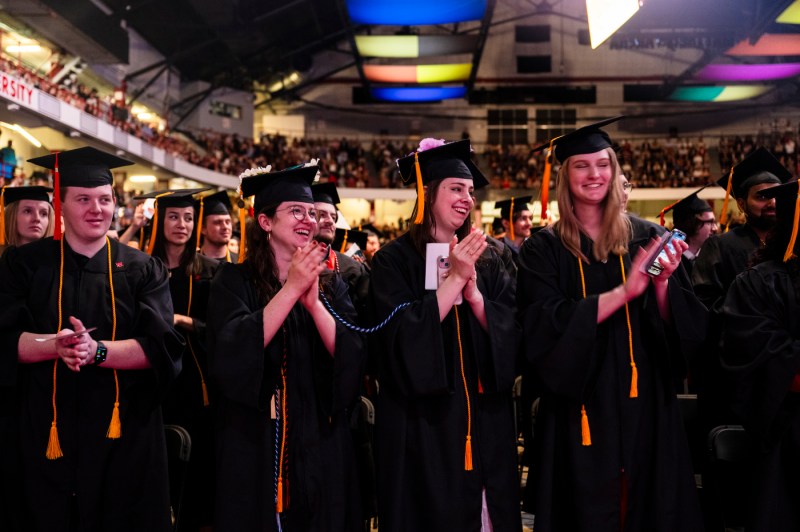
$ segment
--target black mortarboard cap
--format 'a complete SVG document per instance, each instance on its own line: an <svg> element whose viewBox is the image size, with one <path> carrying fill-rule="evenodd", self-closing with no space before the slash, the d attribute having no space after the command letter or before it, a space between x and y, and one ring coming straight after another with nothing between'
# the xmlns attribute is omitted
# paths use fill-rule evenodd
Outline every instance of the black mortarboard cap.
<svg viewBox="0 0 800 532"><path fill-rule="evenodd" d="M601 128L625 117L622 115L606 119L587 125L553 139L535 148L534 151L539 151L548 147L552 142L555 158L562 163L568 158L574 155L592 153L600 151L613 145L609 135Z"/></svg>
<svg viewBox="0 0 800 532"><path fill-rule="evenodd" d="M515 197L505 200L495 202L495 208L501 208L501 217L504 219L510 219L512 214L512 203L513 205L513 213L517 213L526 210L530 210L529 203L533 200L532 196L524 196L520 197Z"/></svg>
<svg viewBox="0 0 800 532"><path fill-rule="evenodd" d="M164 209L168 207L197 207L198 201L194 196L202 192L209 190L209 188L194 188L192 189L158 190L137 196L133 199L139 200L153 198L157 199L157 205L159 209Z"/></svg>
<svg viewBox="0 0 800 532"><path fill-rule="evenodd" d="M365 250L368 236L366 232L361 231L337 228L333 242L331 245L332 249L344 253L348 244L350 243L354 243L358 245L360 249Z"/></svg>
<svg viewBox="0 0 800 532"><path fill-rule="evenodd" d="M731 182L731 193L736 199L746 197L748 190L754 185L766 183L786 183L793 175L765 148L759 147L732 168L732 174L725 175L717 181L718 185L727 190L729 178Z"/></svg>
<svg viewBox="0 0 800 532"><path fill-rule="evenodd" d="M415 155L418 155L421 174L423 184L428 184L433 181L450 177L458 177L468 179L472 179L474 188L478 189L488 185L488 181L483 174L471 160L471 148L469 139L447 143L419 151L397 160L397 165L402 179L405 184L410 184L416 181ZM434 139L424 139L420 142L421 147Z"/></svg>
<svg viewBox="0 0 800 532"><path fill-rule="evenodd" d="M203 216L204 218L210 215L230 215L232 206L227 190L222 190L200 198L203 203Z"/></svg>
<svg viewBox="0 0 800 532"><path fill-rule="evenodd" d="M662 209L660 213L661 225L664 226L664 214L672 209L673 213L673 223L677 220L684 220L694 215L705 212L709 212L713 210L708 202L699 198L698 194L708 186L708 185L702 187L685 197L673 203Z"/></svg>
<svg viewBox="0 0 800 532"><path fill-rule="evenodd" d="M57 157L60 183L61 187L80 187L91 188L113 184L113 177L110 170L114 168L135 164L133 162L91 147L80 148L29 159L29 163L50 169L55 170Z"/></svg>
<svg viewBox="0 0 800 532"><path fill-rule="evenodd" d="M325 183L317 184L311 187L312 195L315 203L318 202L330 204L334 206L334 207L340 203L340 200L335 183L329 182Z"/></svg>
<svg viewBox="0 0 800 532"><path fill-rule="evenodd" d="M51 202L50 194L53 190L53 188L41 186L21 186L19 187L5 187L3 190L3 201L6 206L20 200L30 200Z"/></svg>
<svg viewBox="0 0 800 532"><path fill-rule="evenodd" d="M319 169L317 165L310 166L299 166L276 172L262 173L243 178L241 182L241 191L243 197L255 196L254 203L254 211L259 214L265 207L276 206L283 202L292 201L304 203L315 203L311 191L311 185Z"/></svg>

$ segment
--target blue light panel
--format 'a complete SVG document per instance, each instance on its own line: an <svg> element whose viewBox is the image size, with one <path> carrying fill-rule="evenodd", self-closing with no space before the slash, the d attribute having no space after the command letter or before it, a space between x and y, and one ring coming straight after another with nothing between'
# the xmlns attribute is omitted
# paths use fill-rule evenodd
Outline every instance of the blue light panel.
<svg viewBox="0 0 800 532"><path fill-rule="evenodd" d="M390 102L431 102L449 99L461 98L466 95L467 88L462 86L460 87L417 87L399 88L395 87L371 88L371 94L374 99Z"/></svg>
<svg viewBox="0 0 800 532"><path fill-rule="evenodd" d="M347 6L351 21L358 24L381 25L421 25L444 24L483 19L486 8L486 0L437 0L432 2L428 0L347 0Z"/></svg>

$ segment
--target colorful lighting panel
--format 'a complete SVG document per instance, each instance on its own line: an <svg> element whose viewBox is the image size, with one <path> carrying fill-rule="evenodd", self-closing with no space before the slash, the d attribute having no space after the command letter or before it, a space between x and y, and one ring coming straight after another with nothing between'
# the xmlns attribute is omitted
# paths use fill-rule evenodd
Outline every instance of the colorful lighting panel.
<svg viewBox="0 0 800 532"><path fill-rule="evenodd" d="M390 65L364 65L364 76L371 81L381 83L449 83L468 80L472 69L471 63L463 63L461 64L417 65L400 66Z"/></svg>
<svg viewBox="0 0 800 532"><path fill-rule="evenodd" d="M790 5L784 11L776 20L776 22L786 24L800 24L800 0L796 0Z"/></svg>
<svg viewBox="0 0 800 532"><path fill-rule="evenodd" d="M586 6L590 36L591 48L595 49L598 47L628 21L640 8L639 0L586 0Z"/></svg>
<svg viewBox="0 0 800 532"><path fill-rule="evenodd" d="M407 103L416 102L434 102L449 99L461 98L465 96L467 91L467 87L423 87L393 88L383 87L383 88L370 88L371 96L375 99L390 102L403 102Z"/></svg>
<svg viewBox="0 0 800 532"><path fill-rule="evenodd" d="M351 21L357 24L382 25L426 25L455 23L482 19L486 10L486 0L347 0L347 6Z"/></svg>
<svg viewBox="0 0 800 532"><path fill-rule="evenodd" d="M395 36L379 36L357 35L355 39L358 52L362 57L412 58L439 55L445 55L466 53L472 54L477 47L478 35L428 36L405 35Z"/></svg>
<svg viewBox="0 0 800 532"><path fill-rule="evenodd" d="M753 46L746 40L741 41L726 52L726 55L735 56L785 56L800 55L800 34L764 34Z"/></svg>
<svg viewBox="0 0 800 532"><path fill-rule="evenodd" d="M759 85L738 85L736 86L709 86L679 87L671 94L670 99L675 101L698 102L724 102L737 101L754 98L767 92L772 87Z"/></svg>
<svg viewBox="0 0 800 532"><path fill-rule="evenodd" d="M702 69L696 76L696 79L712 81L754 81L789 78L800 75L800 63L783 63L779 64L711 64Z"/></svg>

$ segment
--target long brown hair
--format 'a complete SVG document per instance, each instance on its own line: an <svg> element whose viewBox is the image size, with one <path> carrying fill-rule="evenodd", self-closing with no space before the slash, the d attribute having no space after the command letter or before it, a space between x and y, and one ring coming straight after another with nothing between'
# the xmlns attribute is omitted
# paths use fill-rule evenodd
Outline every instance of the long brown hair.
<svg viewBox="0 0 800 532"><path fill-rule="evenodd" d="M628 252L628 245L632 235L632 230L629 218L622 210L622 206L624 199L620 167L613 149L606 148L612 167L612 179L609 185L607 194L602 203L603 211L602 225L599 238L593 245L593 256L597 261L607 260L610 253L622 255ZM558 173L556 191L560 219L554 224L554 230L568 250L574 255L588 261L587 257L582 253L580 246L580 234L585 233L580 222L575 215L572 195L569 185L569 168L574 158L570 157L562 165Z"/></svg>
<svg viewBox="0 0 800 532"><path fill-rule="evenodd" d="M433 212L433 206L438 196L438 191L444 179L432 181L427 185L425 194L423 224L412 224L409 230L411 240L414 247L421 255L425 256L426 246L429 243L434 242L433 235L436 228L436 222ZM456 235L460 241L469 234L471 223L471 218L472 212L466 220L463 225L457 229ZM410 219L412 220L416 217L417 209L416 204Z"/></svg>
<svg viewBox="0 0 800 532"><path fill-rule="evenodd" d="M20 239L18 230L17 217L19 208L20 200L11 203L5 206L4 212L5 220L5 237L7 246L16 246L20 245ZM55 223L54 218L54 209L50 203L46 202L48 205L48 222L43 237L53 236Z"/></svg>
<svg viewBox="0 0 800 532"><path fill-rule="evenodd" d="M178 267L184 269L186 275L190 276L200 272L200 260L197 256L197 250L195 246L196 240L197 223L196 222L197 210L193 209L194 215L193 229L188 241L184 244ZM168 266L168 262L166 250L166 238L164 233L166 217L166 208L159 209L159 224L157 236L151 234L151 238L156 238L155 242L153 246L152 256L159 258L164 264Z"/></svg>

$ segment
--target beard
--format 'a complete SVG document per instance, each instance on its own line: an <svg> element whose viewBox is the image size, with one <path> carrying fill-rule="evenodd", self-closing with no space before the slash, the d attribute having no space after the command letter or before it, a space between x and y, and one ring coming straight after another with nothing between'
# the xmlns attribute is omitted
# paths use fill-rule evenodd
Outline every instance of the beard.
<svg viewBox="0 0 800 532"><path fill-rule="evenodd" d="M762 231L767 231L771 230L774 226L776 222L776 218L775 214L770 214L766 215L760 214L756 215L752 213L748 213L747 218L747 223L757 230Z"/></svg>
<svg viewBox="0 0 800 532"><path fill-rule="evenodd" d="M335 235L335 230L331 235L327 232L323 233L324 232L320 231L315 235L315 239L319 242L325 243L330 246L333 242Z"/></svg>

